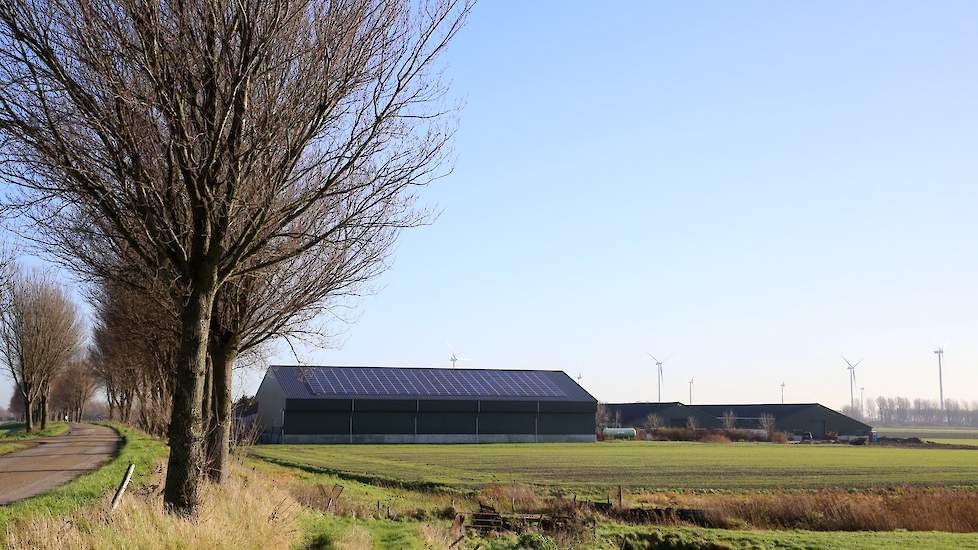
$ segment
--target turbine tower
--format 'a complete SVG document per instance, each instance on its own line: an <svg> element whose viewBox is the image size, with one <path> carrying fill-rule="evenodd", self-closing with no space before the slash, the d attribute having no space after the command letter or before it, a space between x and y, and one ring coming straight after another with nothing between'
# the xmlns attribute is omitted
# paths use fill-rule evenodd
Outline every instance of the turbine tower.
<svg viewBox="0 0 978 550"><path fill-rule="evenodd" d="M846 367L850 372L850 410L855 411L855 405L854 394L856 385L855 372L856 367L862 362L862 359L858 361L854 364L847 359L843 356L842 358L848 366Z"/></svg>
<svg viewBox="0 0 978 550"><path fill-rule="evenodd" d="M786 384L783 381L780 385L781 395L781 404L784 404L784 392Z"/></svg>
<svg viewBox="0 0 978 550"><path fill-rule="evenodd" d="M692 405L692 392L694 381L692 377L688 382L689 386L689 405Z"/></svg>
<svg viewBox="0 0 978 550"><path fill-rule="evenodd" d="M653 354L646 352L654 361L657 368L657 388L658 392L657 397L657 402L662 402L661 395L661 388L663 380L663 367L664 361L660 361Z"/></svg>
<svg viewBox="0 0 978 550"><path fill-rule="evenodd" d="M942 365L942 360L944 351L942 347L940 347L932 353L938 356L939 378L940 404L942 413L945 411L945 406L943 392Z"/></svg>
<svg viewBox="0 0 978 550"><path fill-rule="evenodd" d="M469 359L465 358L459 357L454 353L455 352L451 353L450 361L453 369L456 368L456 363L458 362L462 362L469 361Z"/></svg>

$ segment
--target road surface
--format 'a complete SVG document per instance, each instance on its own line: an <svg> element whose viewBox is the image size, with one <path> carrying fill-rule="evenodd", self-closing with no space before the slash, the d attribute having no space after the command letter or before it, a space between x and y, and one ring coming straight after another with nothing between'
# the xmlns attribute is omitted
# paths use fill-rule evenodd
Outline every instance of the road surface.
<svg viewBox="0 0 978 550"><path fill-rule="evenodd" d="M33 447L0 456L0 506L37 495L64 484L87 472L97 469L109 460L115 452L121 440L117 433L109 427L82 424L71 424L68 434L37 440Z"/></svg>

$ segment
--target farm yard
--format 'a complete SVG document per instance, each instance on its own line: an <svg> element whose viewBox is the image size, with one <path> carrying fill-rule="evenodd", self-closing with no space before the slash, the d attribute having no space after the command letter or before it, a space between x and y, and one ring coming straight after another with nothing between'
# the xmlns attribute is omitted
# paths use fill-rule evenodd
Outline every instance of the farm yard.
<svg viewBox="0 0 978 550"><path fill-rule="evenodd" d="M490 483L518 483L600 495L621 485L630 490L736 490L755 489L874 488L898 486L978 486L978 451L943 449L914 449L836 445L708 444L680 442L617 442L598 444L541 444L428 446L410 445L339 445L335 446L295 445L256 446L253 455L283 465L335 473L341 476L378 482L471 490Z"/></svg>

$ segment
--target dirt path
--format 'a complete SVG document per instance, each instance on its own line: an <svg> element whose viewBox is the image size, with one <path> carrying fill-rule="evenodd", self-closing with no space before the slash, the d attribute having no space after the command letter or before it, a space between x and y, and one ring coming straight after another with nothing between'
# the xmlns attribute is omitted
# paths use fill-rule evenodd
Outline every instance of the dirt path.
<svg viewBox="0 0 978 550"><path fill-rule="evenodd" d="M70 432L64 435L36 440L34 447L0 456L0 506L37 495L64 484L85 473L96 469L109 460L115 451L120 441L118 434L110 428L85 424L71 424Z"/></svg>

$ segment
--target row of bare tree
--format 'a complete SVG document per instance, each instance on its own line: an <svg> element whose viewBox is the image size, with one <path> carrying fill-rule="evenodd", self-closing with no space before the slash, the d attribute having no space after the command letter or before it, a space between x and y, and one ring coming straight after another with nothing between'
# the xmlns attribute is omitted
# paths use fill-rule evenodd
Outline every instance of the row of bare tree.
<svg viewBox="0 0 978 550"><path fill-rule="evenodd" d="M446 173L445 159L453 127L436 60L461 27L471 6L464 0L192 0L154 3L142 0L9 0L0 2L0 176L15 190L4 198L12 227L91 285L98 316L94 356L114 409L123 415L137 402L166 429L170 450L163 500L169 509L189 516L197 511L204 476L223 479L229 446L231 371L240 356L276 338L319 333L310 320L334 308L380 271L399 231L429 219L415 205L416 189Z"/></svg>
<svg viewBox="0 0 978 550"><path fill-rule="evenodd" d="M38 402L31 410L33 430L38 420L43 430L46 420L64 420L79 422L86 418L104 417L102 401L94 401L98 387L98 381L88 362L83 360L76 360L68 364L55 378L48 399L48 413L45 418ZM0 419L17 419L27 421L27 409L21 389L15 386L6 410L0 409Z"/></svg>
<svg viewBox="0 0 978 550"><path fill-rule="evenodd" d="M978 427L978 403L945 398L943 410L939 401L916 398L879 396L874 399L867 399L863 405L863 411L843 409L848 414L887 426L896 426L901 425L936 426L945 425L961 427Z"/></svg>
<svg viewBox="0 0 978 550"><path fill-rule="evenodd" d="M36 269L28 270L9 260L4 262L0 284L0 358L7 373L14 381L16 391L23 406L27 433L35 430L35 421L39 420L42 429L46 428L49 418L65 417L78 418L92 393L94 385L84 353L84 326L80 315L67 290L49 275Z"/></svg>

